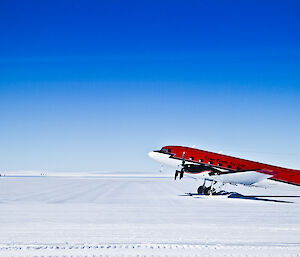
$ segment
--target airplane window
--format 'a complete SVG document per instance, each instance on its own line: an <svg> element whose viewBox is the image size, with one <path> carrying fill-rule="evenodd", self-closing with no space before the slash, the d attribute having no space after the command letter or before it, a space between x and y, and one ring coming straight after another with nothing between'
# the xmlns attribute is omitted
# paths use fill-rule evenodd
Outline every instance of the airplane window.
<svg viewBox="0 0 300 257"><path fill-rule="evenodd" d="M166 150L169 152L167 153L171 153L171 149Z"/></svg>
<svg viewBox="0 0 300 257"><path fill-rule="evenodd" d="M236 169L240 171L242 169L239 167Z"/></svg>
<svg viewBox="0 0 300 257"><path fill-rule="evenodd" d="M213 162L211 161L209 161L209 164L213 164Z"/></svg>
<svg viewBox="0 0 300 257"><path fill-rule="evenodd" d="M199 159L199 162L203 162L203 159Z"/></svg>
<svg viewBox="0 0 300 257"><path fill-rule="evenodd" d="M218 163L218 166L222 166L222 163Z"/></svg>
<svg viewBox="0 0 300 257"><path fill-rule="evenodd" d="M230 165L228 165L228 168L232 168L232 166Z"/></svg>
<svg viewBox="0 0 300 257"><path fill-rule="evenodd" d="M190 157L190 160L194 160L194 157Z"/></svg>

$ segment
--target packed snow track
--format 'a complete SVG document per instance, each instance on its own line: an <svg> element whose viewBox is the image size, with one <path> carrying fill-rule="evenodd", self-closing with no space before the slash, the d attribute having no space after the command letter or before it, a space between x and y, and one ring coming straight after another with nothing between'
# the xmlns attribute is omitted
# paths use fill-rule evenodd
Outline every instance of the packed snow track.
<svg viewBox="0 0 300 257"><path fill-rule="evenodd" d="M271 196L278 195L280 202L246 199L232 199L216 196L196 197L184 194L189 192L194 193L198 187L197 181L185 178L181 181L174 181L170 176L125 174L86 175L66 175L60 176L12 176L0 177L0 256L300 256L300 197L300 189L296 188L269 189L234 187L229 189L252 195Z"/></svg>

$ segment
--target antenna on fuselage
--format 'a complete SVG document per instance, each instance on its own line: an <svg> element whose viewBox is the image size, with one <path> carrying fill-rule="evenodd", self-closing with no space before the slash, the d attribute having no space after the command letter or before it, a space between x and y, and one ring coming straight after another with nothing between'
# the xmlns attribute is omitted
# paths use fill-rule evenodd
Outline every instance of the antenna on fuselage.
<svg viewBox="0 0 300 257"><path fill-rule="evenodd" d="M164 165L161 165L159 171L161 173L162 173L164 169Z"/></svg>

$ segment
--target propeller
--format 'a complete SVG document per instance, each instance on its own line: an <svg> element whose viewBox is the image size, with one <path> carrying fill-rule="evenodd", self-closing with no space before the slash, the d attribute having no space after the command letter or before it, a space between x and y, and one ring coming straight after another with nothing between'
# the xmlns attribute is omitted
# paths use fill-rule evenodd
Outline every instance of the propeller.
<svg viewBox="0 0 300 257"><path fill-rule="evenodd" d="M185 152L183 152L182 162L182 166L184 166L185 162Z"/></svg>
<svg viewBox="0 0 300 257"><path fill-rule="evenodd" d="M179 179L183 179L182 178L184 174L185 157L185 152L183 152L182 163L181 165L182 167L180 171L178 170L175 171L175 178L173 179L177 180L176 179L179 174Z"/></svg>

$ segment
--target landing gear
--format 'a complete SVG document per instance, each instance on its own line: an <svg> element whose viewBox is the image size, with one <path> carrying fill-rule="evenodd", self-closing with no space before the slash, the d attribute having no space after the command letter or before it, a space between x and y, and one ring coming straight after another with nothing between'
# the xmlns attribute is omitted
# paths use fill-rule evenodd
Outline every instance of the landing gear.
<svg viewBox="0 0 300 257"><path fill-rule="evenodd" d="M198 194L203 195L216 195L217 193L215 189L210 187L200 186L199 188L198 186L197 192Z"/></svg>
<svg viewBox="0 0 300 257"><path fill-rule="evenodd" d="M197 193L203 195L204 195L206 190L205 191L206 187L202 186L199 186L197 190Z"/></svg>
<svg viewBox="0 0 300 257"><path fill-rule="evenodd" d="M216 189L213 187L215 183L215 181L212 181L211 185L208 187L205 186L206 180L204 180L204 182L202 186L199 186L197 190L198 194L203 195L216 195L217 193Z"/></svg>

